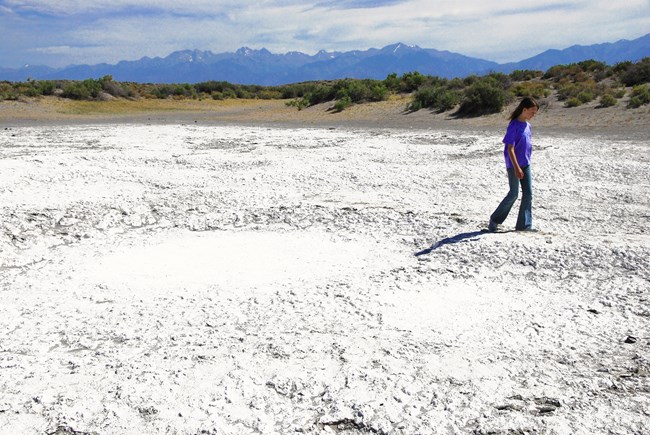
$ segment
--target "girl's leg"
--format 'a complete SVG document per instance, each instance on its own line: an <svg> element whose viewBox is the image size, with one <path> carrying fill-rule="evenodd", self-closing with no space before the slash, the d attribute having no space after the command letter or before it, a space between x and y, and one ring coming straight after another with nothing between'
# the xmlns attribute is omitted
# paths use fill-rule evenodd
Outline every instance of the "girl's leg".
<svg viewBox="0 0 650 435"><path fill-rule="evenodd" d="M517 230L532 229L532 182L530 165L523 168L522 169L524 173L524 177L521 181L522 197L516 225Z"/></svg>
<svg viewBox="0 0 650 435"><path fill-rule="evenodd" d="M490 218L491 223L498 225L502 224L505 220L518 197L519 185L519 181L516 176L513 169L508 169L509 192L508 193L501 202Z"/></svg>

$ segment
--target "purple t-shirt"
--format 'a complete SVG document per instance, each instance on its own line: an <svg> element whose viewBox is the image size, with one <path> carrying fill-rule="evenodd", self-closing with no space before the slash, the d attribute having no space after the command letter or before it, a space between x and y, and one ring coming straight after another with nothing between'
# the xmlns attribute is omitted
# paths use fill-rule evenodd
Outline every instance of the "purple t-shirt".
<svg viewBox="0 0 650 435"><path fill-rule="evenodd" d="M515 156L520 167L524 167L530 165L532 150L532 136L530 123L519 121L515 119L509 123L503 142L505 145L504 152L506 167L509 169L514 167L510 159L508 151L508 145L514 145Z"/></svg>

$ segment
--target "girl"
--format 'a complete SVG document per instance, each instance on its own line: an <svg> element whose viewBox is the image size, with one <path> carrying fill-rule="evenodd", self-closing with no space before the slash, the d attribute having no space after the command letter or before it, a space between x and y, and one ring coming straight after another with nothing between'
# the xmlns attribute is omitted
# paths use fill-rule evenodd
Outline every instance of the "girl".
<svg viewBox="0 0 650 435"><path fill-rule="evenodd" d="M490 218L488 230L492 232L496 231L498 226L504 222L518 197L519 185L521 185L522 197L515 229L519 231L535 231L532 226L532 184L530 168L530 162L532 149L531 134L531 127L528 121L532 119L539 109L539 104L532 98L525 96L510 116L510 122L503 140L504 146L504 154L509 183L509 191Z"/></svg>

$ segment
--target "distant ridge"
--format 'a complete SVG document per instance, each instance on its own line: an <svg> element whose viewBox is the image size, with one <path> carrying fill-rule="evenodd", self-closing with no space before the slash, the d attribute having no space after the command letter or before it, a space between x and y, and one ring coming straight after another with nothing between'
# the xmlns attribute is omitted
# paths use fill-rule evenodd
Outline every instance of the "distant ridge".
<svg viewBox="0 0 650 435"><path fill-rule="evenodd" d="M516 63L510 63L501 65L497 70L505 72L509 72L516 69L546 70L556 65L573 63L585 60L592 59L612 65L624 61L631 61L635 62L650 56L650 33L637 39L631 41L627 40L623 40L613 43L604 43L587 46L575 45L563 50L558 50L552 49L535 56Z"/></svg>
<svg viewBox="0 0 650 435"><path fill-rule="evenodd" d="M417 71L423 74L451 78L491 72L509 72L520 69L546 70L554 65L570 63L591 59L613 64L623 61L637 61L650 55L650 33L637 39L585 46L575 45L563 50L548 50L536 56L514 63L501 64L456 53L397 43L378 49L374 48L362 51L334 52L320 51L314 55L294 51L283 54L274 54L264 48L257 50L245 46L232 53L214 53L210 51L190 50L176 51L163 58L144 57L136 61L121 61L116 64L76 65L56 69L45 66L27 66L17 69L0 69L0 80L23 81L28 79L49 80L59 79L80 80L110 75L117 81L148 83L195 83L214 80L240 84L276 85L308 81L353 78L383 79L392 72L401 75L407 72Z"/></svg>

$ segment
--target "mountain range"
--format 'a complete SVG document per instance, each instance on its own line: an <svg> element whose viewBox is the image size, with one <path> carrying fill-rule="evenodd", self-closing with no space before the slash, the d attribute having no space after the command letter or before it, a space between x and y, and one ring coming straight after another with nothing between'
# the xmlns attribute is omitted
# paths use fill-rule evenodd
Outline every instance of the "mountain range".
<svg viewBox="0 0 650 435"><path fill-rule="evenodd" d="M210 51L190 50L177 51L165 57L144 57L136 61L122 61L116 64L75 65L57 69L44 66L27 66L17 69L0 69L0 80L23 81L28 79L47 80L63 79L80 80L111 75L115 81L150 83L195 83L214 80L239 84L276 85L308 81L353 78L385 79L391 72L401 75L407 72L417 71L423 74L449 78L494 72L508 73L516 70L529 69L545 71L552 66L592 59L612 65L622 61L637 61L650 55L650 33L637 39L585 46L577 45L561 50L549 50L530 58L517 62L502 64L447 51L442 51L398 43L379 49L374 48L363 51L333 52L321 51L313 55L297 52L274 54L265 49L257 50L243 47L233 53L214 53Z"/></svg>

